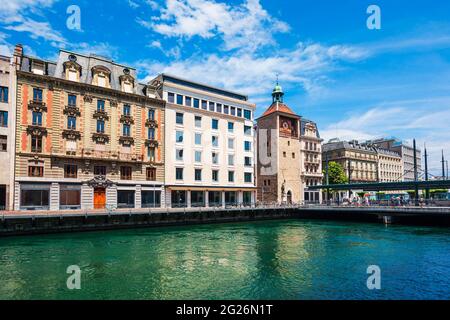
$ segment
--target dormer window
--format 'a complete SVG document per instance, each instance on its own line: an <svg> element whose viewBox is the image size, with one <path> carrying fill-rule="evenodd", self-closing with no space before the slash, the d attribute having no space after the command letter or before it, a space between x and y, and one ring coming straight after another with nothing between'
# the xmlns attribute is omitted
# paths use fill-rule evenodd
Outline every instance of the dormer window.
<svg viewBox="0 0 450 320"><path fill-rule="evenodd" d="M133 93L134 89L134 79L130 74L130 70L128 69L124 69L124 74L119 77L119 79L121 86L122 91L129 93Z"/></svg>
<svg viewBox="0 0 450 320"><path fill-rule="evenodd" d="M78 79L78 72L75 70L71 70L73 69L69 70L68 71L68 80L73 81L77 81Z"/></svg>
<svg viewBox="0 0 450 320"><path fill-rule="evenodd" d="M65 62L63 65L65 74L66 80L79 82L82 72L82 67L76 61L76 57L72 55L71 56L72 58L69 57L70 60Z"/></svg>
<svg viewBox="0 0 450 320"><path fill-rule="evenodd" d="M128 93L132 93L133 89L133 84L131 82L127 81L126 80L123 84L123 91Z"/></svg>
<svg viewBox="0 0 450 320"><path fill-rule="evenodd" d="M40 61L34 61L33 59L31 69L32 73L42 75L46 74L45 73L45 66L44 62Z"/></svg>
<svg viewBox="0 0 450 320"><path fill-rule="evenodd" d="M110 77L111 73L109 69L103 66L96 66L92 68L92 84L108 88L110 87Z"/></svg>
<svg viewBox="0 0 450 320"><path fill-rule="evenodd" d="M97 82L98 86L105 87L106 87L106 78L104 74L99 74L97 75L98 79L97 77Z"/></svg>

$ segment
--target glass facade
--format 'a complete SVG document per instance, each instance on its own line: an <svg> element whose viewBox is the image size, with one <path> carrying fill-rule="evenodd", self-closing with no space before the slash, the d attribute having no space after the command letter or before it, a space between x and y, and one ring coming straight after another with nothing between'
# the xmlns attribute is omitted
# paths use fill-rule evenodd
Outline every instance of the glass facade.
<svg viewBox="0 0 450 320"><path fill-rule="evenodd" d="M142 203L141 204L142 208L150 208L161 207L161 191L155 190L156 191L150 190L143 191L145 190L141 191L141 199Z"/></svg>
<svg viewBox="0 0 450 320"><path fill-rule="evenodd" d="M204 191L191 191L191 206L194 207L204 207L205 205L205 195Z"/></svg>
<svg viewBox="0 0 450 320"><path fill-rule="evenodd" d="M120 208L134 208L135 204L135 191L133 190L118 190L117 193L117 207Z"/></svg>
<svg viewBox="0 0 450 320"><path fill-rule="evenodd" d="M187 198L186 191L178 190L173 190L171 193L171 199L172 207L174 208L187 207Z"/></svg>

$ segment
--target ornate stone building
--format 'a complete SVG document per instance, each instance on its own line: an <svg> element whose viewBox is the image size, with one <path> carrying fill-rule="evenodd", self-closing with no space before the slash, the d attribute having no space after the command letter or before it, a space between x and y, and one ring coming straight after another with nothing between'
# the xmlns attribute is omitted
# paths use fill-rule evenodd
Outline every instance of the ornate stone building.
<svg viewBox="0 0 450 320"><path fill-rule="evenodd" d="M386 138L369 141L367 143L371 144L380 148L399 154L402 160L402 166L403 172L400 181L414 181L414 151L412 146L404 141L401 140L394 137L389 137L391 138ZM419 177L419 181L421 175L423 175L421 164L421 151L418 147L416 151L416 156L417 170Z"/></svg>
<svg viewBox="0 0 450 320"><path fill-rule="evenodd" d="M378 182L378 158L377 153L374 147L366 144L360 144L357 140L347 141L341 141L337 139L333 139L323 145L322 158L324 162L324 168L325 166L325 160L332 161L339 163L344 168L346 176L352 183L373 182Z"/></svg>
<svg viewBox="0 0 450 320"><path fill-rule="evenodd" d="M19 46L14 57L18 61L17 78L17 122L15 184L15 209L101 209L106 207L131 208L158 206L164 203L164 101L159 98L153 87L136 82L136 69L118 64L106 58L93 55L88 56L61 50L56 62L35 58L24 54Z"/></svg>
<svg viewBox="0 0 450 320"><path fill-rule="evenodd" d="M320 184L323 177L321 159L321 139L316 124L294 113L283 101L284 94L281 87L277 84L272 94L273 102L270 106L257 121L258 139L258 152L257 183L258 201L265 202L290 203L315 202L321 202L321 194L316 191L308 191L308 186Z"/></svg>

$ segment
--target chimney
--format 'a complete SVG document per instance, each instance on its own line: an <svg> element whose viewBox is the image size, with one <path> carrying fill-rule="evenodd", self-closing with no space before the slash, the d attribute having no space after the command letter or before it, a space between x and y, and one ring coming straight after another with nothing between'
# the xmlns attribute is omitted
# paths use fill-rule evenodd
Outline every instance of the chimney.
<svg viewBox="0 0 450 320"><path fill-rule="evenodd" d="M22 60L23 52L23 48L22 44L16 44L14 51L14 62L18 70L19 68L20 70Z"/></svg>
<svg viewBox="0 0 450 320"><path fill-rule="evenodd" d="M23 54L23 48L22 44L18 44L15 46L14 55L14 56L18 56L21 57Z"/></svg>

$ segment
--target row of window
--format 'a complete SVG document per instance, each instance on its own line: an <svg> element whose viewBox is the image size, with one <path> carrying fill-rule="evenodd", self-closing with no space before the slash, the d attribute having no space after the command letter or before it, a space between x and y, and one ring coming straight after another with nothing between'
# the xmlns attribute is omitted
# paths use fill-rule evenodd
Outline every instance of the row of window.
<svg viewBox="0 0 450 320"><path fill-rule="evenodd" d="M179 125L184 125L184 114L182 113L176 113L176 124ZM211 126L212 130L218 130L219 128L219 120L217 119L211 119ZM195 116L195 127L197 128L201 128L202 126L202 117L200 116ZM248 136L251 136L252 132L252 127L250 126L246 126L245 124L244 129L244 134ZM227 125L228 127L228 132L230 133L234 133L234 122L229 121Z"/></svg>
<svg viewBox="0 0 450 320"><path fill-rule="evenodd" d="M184 131L178 130L177 129L175 138L176 143L180 144L183 143L184 139ZM195 133L194 136L194 141L195 145L200 146L202 145L202 133ZM219 147L219 136L215 135L211 135L211 142L213 147ZM247 152L251 152L251 149L252 145L251 141L244 141L244 151ZM228 138L228 149L233 150L234 150L235 144L235 139L233 138Z"/></svg>
<svg viewBox="0 0 450 320"><path fill-rule="evenodd" d="M66 164L64 167L64 178L77 178L78 174L78 166L71 164ZM44 166L28 166L28 176L33 177L44 177ZM132 180L132 167L128 166L120 166L120 180ZM156 181L156 168L146 167L146 179L149 181ZM106 166L94 166L94 175L99 175L106 176Z"/></svg>
<svg viewBox="0 0 450 320"><path fill-rule="evenodd" d="M220 103L204 100L199 99L168 92L168 102L171 103L191 107L198 109L207 110L211 111L244 118L248 120L252 120L252 111L250 110L244 109L237 107L227 105L223 105Z"/></svg>
<svg viewBox="0 0 450 320"><path fill-rule="evenodd" d="M50 197L50 189L35 190L33 189L28 190L21 190L21 208L48 208ZM66 209L71 208L76 209L81 207L81 188L77 186L70 186L60 185L60 209ZM160 207L161 205L161 191L155 190L141 190L141 208ZM135 204L135 190L117 190L117 208L134 208Z"/></svg>
<svg viewBox="0 0 450 320"><path fill-rule="evenodd" d="M184 168L175 168L176 181L177 180L183 180L184 178ZM195 181L202 181L202 174L203 170L201 169L194 169L194 177ZM219 170L212 170L211 175L213 183L214 182L218 182L219 180ZM247 183L252 183L252 173L245 172L244 175L244 182ZM235 172L233 171L228 171L228 182L232 183L235 182Z"/></svg>
<svg viewBox="0 0 450 320"><path fill-rule="evenodd" d="M202 156L203 152L195 149L194 154L194 159L195 163L202 163ZM176 152L175 157L177 161L183 161L184 159L184 149L176 149ZM216 152L212 152L211 155L212 164L219 164L219 154ZM230 166L234 166L235 162L234 160L236 155L230 154L228 156L228 165ZM244 165L247 166L252 166L252 158L248 156L244 157Z"/></svg>
<svg viewBox="0 0 450 320"><path fill-rule="evenodd" d="M188 191L190 194L190 205L193 207L202 207L206 206L205 199L205 191L193 191L175 190L171 192L171 205L173 208L180 207L188 207L187 195ZM210 207L226 205L237 205L238 203L237 191L224 191L222 197L222 191L208 191L208 204ZM245 206L250 206L252 201L252 191L242 191L242 200L241 204Z"/></svg>

